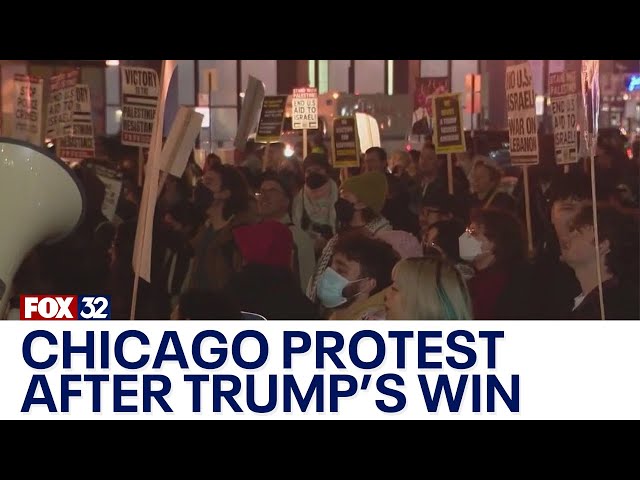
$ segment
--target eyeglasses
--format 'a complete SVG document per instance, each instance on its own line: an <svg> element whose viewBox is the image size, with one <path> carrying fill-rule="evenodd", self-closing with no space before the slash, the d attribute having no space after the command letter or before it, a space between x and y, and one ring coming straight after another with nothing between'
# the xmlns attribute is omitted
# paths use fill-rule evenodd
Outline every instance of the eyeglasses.
<svg viewBox="0 0 640 480"><path fill-rule="evenodd" d="M275 192L279 193L283 195L286 195L284 191L276 188L269 188L267 189L260 189L259 191L255 192L255 196L258 197L263 195L267 195L272 193Z"/></svg>

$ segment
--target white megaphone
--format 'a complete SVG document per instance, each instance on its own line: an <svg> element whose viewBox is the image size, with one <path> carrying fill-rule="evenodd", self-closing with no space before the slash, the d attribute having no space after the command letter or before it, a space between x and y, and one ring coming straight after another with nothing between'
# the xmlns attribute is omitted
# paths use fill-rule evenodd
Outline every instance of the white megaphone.
<svg viewBox="0 0 640 480"><path fill-rule="evenodd" d="M0 138L0 221L2 225L0 229L0 319L4 319L7 304L11 295L11 285L15 274L29 252L38 245L44 243L50 244L60 240L71 234L84 217L85 201L84 189L79 180L66 164L46 150L25 142L13 139Z"/></svg>

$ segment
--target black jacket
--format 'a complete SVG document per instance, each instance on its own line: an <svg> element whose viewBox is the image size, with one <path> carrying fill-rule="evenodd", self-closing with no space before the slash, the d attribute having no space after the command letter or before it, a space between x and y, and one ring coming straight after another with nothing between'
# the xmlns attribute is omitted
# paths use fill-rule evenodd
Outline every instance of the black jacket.
<svg viewBox="0 0 640 480"><path fill-rule="evenodd" d="M289 270L276 267L256 264L249 264L240 272L233 275L225 291L236 301L241 310L260 314L270 320L316 320L317 316L314 305L302 292L299 284Z"/></svg>
<svg viewBox="0 0 640 480"><path fill-rule="evenodd" d="M640 300L637 286L623 285L613 278L602 283L606 320L640 320ZM567 319L588 320L600 320L601 316L599 294L599 289L595 288L587 295L579 306L573 311L568 314Z"/></svg>

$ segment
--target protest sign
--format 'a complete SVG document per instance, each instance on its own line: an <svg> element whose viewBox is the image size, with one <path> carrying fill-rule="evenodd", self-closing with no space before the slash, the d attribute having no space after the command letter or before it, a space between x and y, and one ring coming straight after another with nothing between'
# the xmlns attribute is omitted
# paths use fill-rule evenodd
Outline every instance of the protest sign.
<svg viewBox="0 0 640 480"><path fill-rule="evenodd" d="M121 67L122 91L121 144L126 145L144 147L149 147L157 108L159 89L158 73L153 69L137 67Z"/></svg>
<svg viewBox="0 0 640 480"><path fill-rule="evenodd" d="M528 61L515 65L508 66L506 70L506 84L507 108L511 163L515 165L532 165L538 163L538 129L535 105L535 93L533 87L533 79Z"/></svg>
<svg viewBox="0 0 640 480"><path fill-rule="evenodd" d="M299 88L293 90L292 107L292 125L293 129L318 129L318 92L316 88Z"/></svg>
<svg viewBox="0 0 640 480"><path fill-rule="evenodd" d="M95 156L95 141L92 114L89 85L79 84L74 87L75 103L70 134L62 137L59 154L61 158L78 158L83 159Z"/></svg>
<svg viewBox="0 0 640 480"><path fill-rule="evenodd" d="M204 116L196 112L190 107L181 106L177 114L161 153L160 168L164 171L178 178L182 177L188 162L189 157L194 148L195 142L200 130Z"/></svg>
<svg viewBox="0 0 640 480"><path fill-rule="evenodd" d="M433 96L434 128L434 144L437 153L445 153L466 152L464 129L462 121L460 94L446 94L442 95Z"/></svg>
<svg viewBox="0 0 640 480"><path fill-rule="evenodd" d="M433 114L432 107L432 96L446 93L450 91L450 83L448 77L423 77L417 78L414 99L414 109L412 121L415 130L417 128L416 123L421 122L429 130Z"/></svg>
<svg viewBox="0 0 640 480"><path fill-rule="evenodd" d="M47 121L46 136L51 139L55 139L60 138L71 132L73 117L73 113L75 106L75 86L78 82L79 74L79 70L74 70L50 77L50 89L47 112Z"/></svg>
<svg viewBox="0 0 640 480"><path fill-rule="evenodd" d="M265 96L262 105L256 138L256 142L265 143L279 142L282 132L283 125L287 96Z"/></svg>
<svg viewBox="0 0 640 480"><path fill-rule="evenodd" d="M549 91L553 124L555 158L557 166L578 162L578 143L577 124L579 99L578 94L578 73L573 71L549 73Z"/></svg>
<svg viewBox="0 0 640 480"><path fill-rule="evenodd" d="M358 167L360 164L360 151L358 143L358 135L355 117L341 117L334 117L332 129L333 164L334 168Z"/></svg>
<svg viewBox="0 0 640 480"><path fill-rule="evenodd" d="M265 94L265 88L263 83L253 76L249 76L248 82L243 101L235 139L234 140L234 145L239 151L244 151L249 135L254 129L258 121L258 118Z"/></svg>
<svg viewBox="0 0 640 480"><path fill-rule="evenodd" d="M42 142L42 126L43 79L20 74L14 75L15 97L15 102L14 109L15 113L13 135L17 139L29 142L35 145L41 146Z"/></svg>
<svg viewBox="0 0 640 480"><path fill-rule="evenodd" d="M358 133L359 144L361 153L366 152L369 148L376 147L381 147L380 129L377 120L371 115L360 112L355 112L356 124L356 129Z"/></svg>

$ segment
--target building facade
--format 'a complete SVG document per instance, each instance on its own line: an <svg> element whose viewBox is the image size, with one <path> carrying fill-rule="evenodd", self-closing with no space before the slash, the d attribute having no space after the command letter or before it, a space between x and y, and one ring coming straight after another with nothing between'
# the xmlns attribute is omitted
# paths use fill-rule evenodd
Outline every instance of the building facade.
<svg viewBox="0 0 640 480"><path fill-rule="evenodd" d="M403 94L414 95L417 77L448 77L453 92L464 93L466 74L480 74L482 78L481 111L474 119L474 127L506 128L506 118L504 83L506 62L501 60L180 60L169 89L165 124L167 128L180 105L195 107L205 115L204 128L211 129L209 138L220 147L229 143L235 136L244 90L250 74L263 81L267 95L291 93L292 88L307 85L317 87L320 93L334 91L361 94ZM161 60L123 60L118 62L92 61L0 61L2 135L10 135L14 105L13 77L17 72L46 78L72 68L80 68L80 81L90 86L96 135L116 135L119 131L121 111L120 86L120 70L123 65L143 66L159 70ZM547 79L550 72L579 68L579 61L547 60L530 60L541 115L545 115L547 103L544 95L547 88ZM622 92L608 92L603 106L602 125L612 123L611 107L605 104L610 95L619 109ZM640 113L635 97L630 96L631 106L624 105L625 116ZM616 64L612 61L601 61L601 73L612 73ZM470 113L464 112L465 127L469 129L472 125Z"/></svg>

